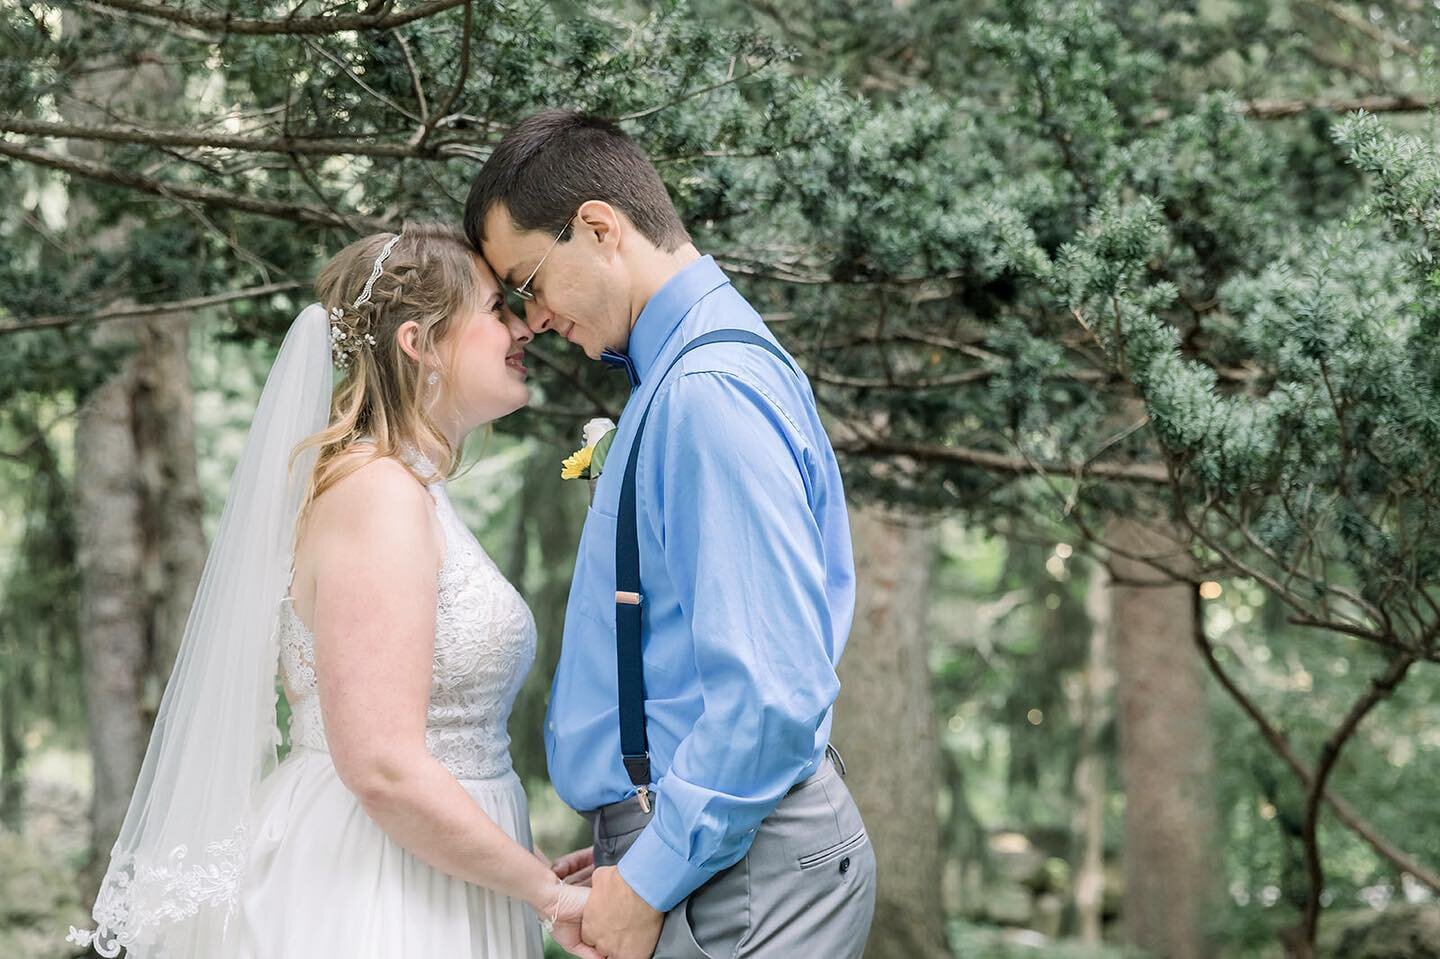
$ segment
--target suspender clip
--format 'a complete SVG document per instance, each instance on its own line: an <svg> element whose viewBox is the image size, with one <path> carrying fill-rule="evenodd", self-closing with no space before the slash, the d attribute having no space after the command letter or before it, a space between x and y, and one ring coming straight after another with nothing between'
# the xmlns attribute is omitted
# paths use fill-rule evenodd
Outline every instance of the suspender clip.
<svg viewBox="0 0 1440 959"><path fill-rule="evenodd" d="M643 812L647 814L651 814L651 805L648 786L640 785L637 789L637 795Z"/></svg>

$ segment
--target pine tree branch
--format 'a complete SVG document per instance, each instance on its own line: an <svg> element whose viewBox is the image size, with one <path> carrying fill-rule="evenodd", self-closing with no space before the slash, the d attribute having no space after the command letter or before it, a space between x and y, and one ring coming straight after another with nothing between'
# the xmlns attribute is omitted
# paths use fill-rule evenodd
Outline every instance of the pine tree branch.
<svg viewBox="0 0 1440 959"><path fill-rule="evenodd" d="M1300 759L1284 734L1237 684L1216 658L1214 645L1204 631L1202 611L1197 608L1194 616L1194 641L1208 670L1221 687L1258 729L1262 739L1279 758L1292 770L1302 787L1312 790L1316 776ZM1427 867L1386 839L1345 800L1333 794L1327 787L1320 791L1323 800L1330 805L1338 820L1357 835L1381 857L1435 892L1440 893L1440 873ZM1194 601L1198 608L1200 599L1196 591Z"/></svg>
<svg viewBox="0 0 1440 959"><path fill-rule="evenodd" d="M367 143L354 140L289 134L271 137L193 132L125 124L97 125L46 121L13 116L0 118L0 131L48 138L118 143L144 146L231 150L241 153L276 153L327 156L363 156L381 158L431 160L471 154L463 141L454 139L428 146L421 142L402 143L388 142Z"/></svg>
<svg viewBox="0 0 1440 959"><path fill-rule="evenodd" d="M389 97L379 92L362 78L348 63L307 37L302 40L305 45L327 59L338 68L353 82L378 102L394 111L413 123L418 124L422 122L420 118Z"/></svg>
<svg viewBox="0 0 1440 959"><path fill-rule="evenodd" d="M768 55L758 65L737 76L732 74L725 79L691 91L683 92L670 100L649 108L619 117L618 122L632 121L645 118L670 108L691 99L705 95L728 86L738 84L764 70L776 61L777 57Z"/></svg>
<svg viewBox="0 0 1440 959"><path fill-rule="evenodd" d="M306 288L310 284L300 281L281 281L260 286L174 301L146 304L130 304L108 307L92 313L41 316L0 325L0 335L115 320L186 313L203 308L233 302L259 298Z"/></svg>
<svg viewBox="0 0 1440 959"><path fill-rule="evenodd" d="M409 145L416 150L422 149L435 127L452 119L451 112L459 100L469 76L473 38L474 0L467 0L465 5L460 43L460 58L457 81L445 99L417 130Z"/></svg>
<svg viewBox="0 0 1440 959"><path fill-rule="evenodd" d="M874 437L835 442L834 449L849 455L870 458L905 457L924 462L975 467L1002 474L1034 475L1038 467L1052 473L1080 478L1132 481L1152 485L1165 485L1169 483L1168 473L1162 465L1145 463L1095 463L1084 466L1065 464L1035 464L1023 457L1011 456L966 447L898 441Z"/></svg>
<svg viewBox="0 0 1440 959"><path fill-rule="evenodd" d="M349 31L387 30L430 17L466 2L466 0L429 0L406 11L391 13L382 8L380 12L309 17L263 18L234 17L179 9L169 4L151 3L144 0L87 0L88 4L184 26L227 34L274 36L285 35L317 36Z"/></svg>
<svg viewBox="0 0 1440 959"><path fill-rule="evenodd" d="M402 33L395 31L394 38L402 52L403 58L412 84L412 88L416 98L422 124L429 122L429 109L423 83L409 46Z"/></svg>
<svg viewBox="0 0 1440 959"><path fill-rule="evenodd" d="M1372 95L1367 96L1344 98L1278 99L1254 100L1245 104L1244 115L1257 119L1277 119L1312 111L1344 114L1362 110L1371 113L1416 112L1428 110L1440 103L1440 97L1415 95Z"/></svg>
<svg viewBox="0 0 1440 959"><path fill-rule="evenodd" d="M1318 8L1336 20L1349 26L1382 44L1390 47L1410 58L1419 58L1420 51L1406 40L1373 23L1364 16L1351 10L1334 0L1305 0L1312 6Z"/></svg>
<svg viewBox="0 0 1440 959"><path fill-rule="evenodd" d="M1328 779L1346 742L1352 737L1361 722L1371 711L1392 694L1416 660L1414 654L1401 654L1393 659L1380 676L1374 678L1364 694L1354 703L1344 719L1323 744L1306 800L1302 837L1308 883L1301 932L1305 941L1313 945L1316 937L1324 880L1323 866L1320 857L1317 829L1320 806Z"/></svg>
<svg viewBox="0 0 1440 959"><path fill-rule="evenodd" d="M994 371L983 369L971 370L951 375L910 379L899 379L876 377L860 377L829 372L822 369L813 369L809 374L812 379L831 385L860 389L880 389L898 391L924 391L972 384L990 380L994 375Z"/></svg>
<svg viewBox="0 0 1440 959"><path fill-rule="evenodd" d="M227 208L310 225L337 227L355 231L379 231L387 228L385 221L363 216L339 215L323 209L302 204L262 199L205 187L191 187L167 182L91 161L61 155L0 139L0 155L104 183L172 199L192 200L207 205Z"/></svg>
<svg viewBox="0 0 1440 959"><path fill-rule="evenodd" d="M1363 64L1352 61L1318 46L1302 45L1300 51L1322 66L1336 69L1361 79L1375 87L1381 86L1383 81L1379 71L1367 64Z"/></svg>
<svg viewBox="0 0 1440 959"><path fill-rule="evenodd" d="M1313 111L1344 114L1362 110L1373 113L1419 112L1428 110L1440 104L1440 96L1378 94L1357 97L1278 98L1241 101L1235 108L1235 113L1259 120L1281 119ZM1173 108L1165 107L1153 111L1143 121L1145 125L1155 125L1169 121L1177 114Z"/></svg>
<svg viewBox="0 0 1440 959"><path fill-rule="evenodd" d="M1352 590L1306 574L1302 574L1296 569L1287 573L1287 582L1295 576L1300 576L1311 588L1319 590L1350 603L1374 619L1382 619L1382 611L1363 597ZM1286 568L1280 556L1253 533L1251 525L1242 518L1231 515L1225 508L1217 505L1215 509L1232 528L1238 530L1250 547L1268 560L1277 568Z"/></svg>
<svg viewBox="0 0 1440 959"><path fill-rule="evenodd" d="M1307 624L1360 638L1395 652L1409 652L1395 636L1352 623L1315 617L1304 600L1264 570L1244 560L1203 528L1203 517L1212 507L1212 501L1207 501L1201 508L1202 523L1195 522L1190 515L1183 492L1179 487L1178 475L1172 475L1172 490L1177 515L1190 534L1218 555L1231 570L1255 580L1294 611L1297 616L1308 620ZM1324 586L1327 591L1334 591L1330 586Z"/></svg>

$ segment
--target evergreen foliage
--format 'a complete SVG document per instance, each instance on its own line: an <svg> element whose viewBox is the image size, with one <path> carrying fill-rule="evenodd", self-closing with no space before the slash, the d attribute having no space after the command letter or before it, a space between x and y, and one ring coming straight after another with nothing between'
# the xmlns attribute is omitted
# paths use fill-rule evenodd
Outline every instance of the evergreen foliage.
<svg viewBox="0 0 1440 959"><path fill-rule="evenodd" d="M394 28L331 29L316 18L355 14L360 4L251 4L247 16L281 25L269 33L231 24L206 3L157 4L145 15L102 0L87 5L18 3L0 9L0 227L0 435L8 446L34 431L34 410L71 409L128 348L95 336L98 316L153 302L218 320L242 344L278 342L321 261L358 234L421 218L455 219L476 166L512 121L546 104L578 107L620 120L654 157L702 251L715 253L815 380L854 494L964 517L1018 537L1066 537L1103 555L1106 518L1125 512L1173 525L1191 537L1199 565L1184 578L1241 580L1265 592L1274 633L1295 657L1344 658L1355 670L1308 720L1243 677L1239 687L1287 723L1334 722L1396 658L1433 661L1440 624L1440 173L1432 124L1434 11L1396 0L1357 10L1321 0L1216 0L1183 7L1151 0L950 0L908 5L872 0L729 0L718 5L460 2ZM586 417L616 413L624 384L542 341L536 407L500 424L512 435L568 439ZM8 641L66 560L63 501L37 484L34 516L4 590ZM1285 763L1267 756L1254 767L1267 797L1305 833L1306 791ZM143 74L174 91L131 114L111 110L106 96ZM1020 780L1067 774L1021 752L1011 773ZM1072 667L1070 648L1015 683L1026 686ZM1296 872L1294 835L1257 869ZM1326 829L1321 845L1358 858L1366 847ZM982 681L952 662L947 697ZM1291 732L1298 754L1318 756L1325 736ZM1254 666L1217 634L1222 664ZM1302 912L1312 894L1302 876L1290 901ZM84 223L67 216L67 198L87 203ZM52 618L56 637L74 628L69 614ZM366 15L383 22L395 5L372 4Z"/></svg>

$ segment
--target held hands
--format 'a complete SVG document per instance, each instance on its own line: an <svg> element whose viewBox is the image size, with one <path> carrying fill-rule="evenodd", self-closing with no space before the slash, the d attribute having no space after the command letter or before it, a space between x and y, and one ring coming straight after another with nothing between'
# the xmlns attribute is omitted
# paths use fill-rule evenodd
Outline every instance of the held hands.
<svg viewBox="0 0 1440 959"><path fill-rule="evenodd" d="M586 886L565 877L575 875L576 870L568 866L562 875L560 863L566 863L588 851L584 850L569 855L553 864L537 847L532 853L556 876L556 881L546 886L541 899L533 904L552 938L568 953L581 959L606 959L606 957L581 940L581 926L584 909L590 893Z"/></svg>
<svg viewBox="0 0 1440 959"><path fill-rule="evenodd" d="M636 894L623 879L615 867L594 868L592 856L591 891L583 910L583 920L580 933L582 943L592 946L607 959L650 959L654 953L665 915L656 910Z"/></svg>

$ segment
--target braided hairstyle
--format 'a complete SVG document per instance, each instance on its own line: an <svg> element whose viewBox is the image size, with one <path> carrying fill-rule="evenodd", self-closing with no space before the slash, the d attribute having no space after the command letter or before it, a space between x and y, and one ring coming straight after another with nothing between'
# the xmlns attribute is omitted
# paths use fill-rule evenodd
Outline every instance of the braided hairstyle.
<svg viewBox="0 0 1440 959"><path fill-rule="evenodd" d="M322 267L315 284L317 299L332 317L332 353L342 374L332 398L329 427L302 443L297 452L315 445L321 449L300 515L302 524L314 499L345 476L377 458L397 455L404 446L440 451L436 469L444 476L453 471L458 455L427 410L428 378L437 373L442 383L450 380L452 355L445 342L459 313L479 305L482 292L476 268L477 255L459 231L438 223L406 224L399 235L381 232L353 242ZM410 320L419 324L414 346L420 360L413 359L400 346L396 331ZM368 302L355 306L383 249L394 240L394 245L374 280ZM374 440L375 452L368 456L341 456L363 436ZM437 477L419 476L424 483Z"/></svg>

